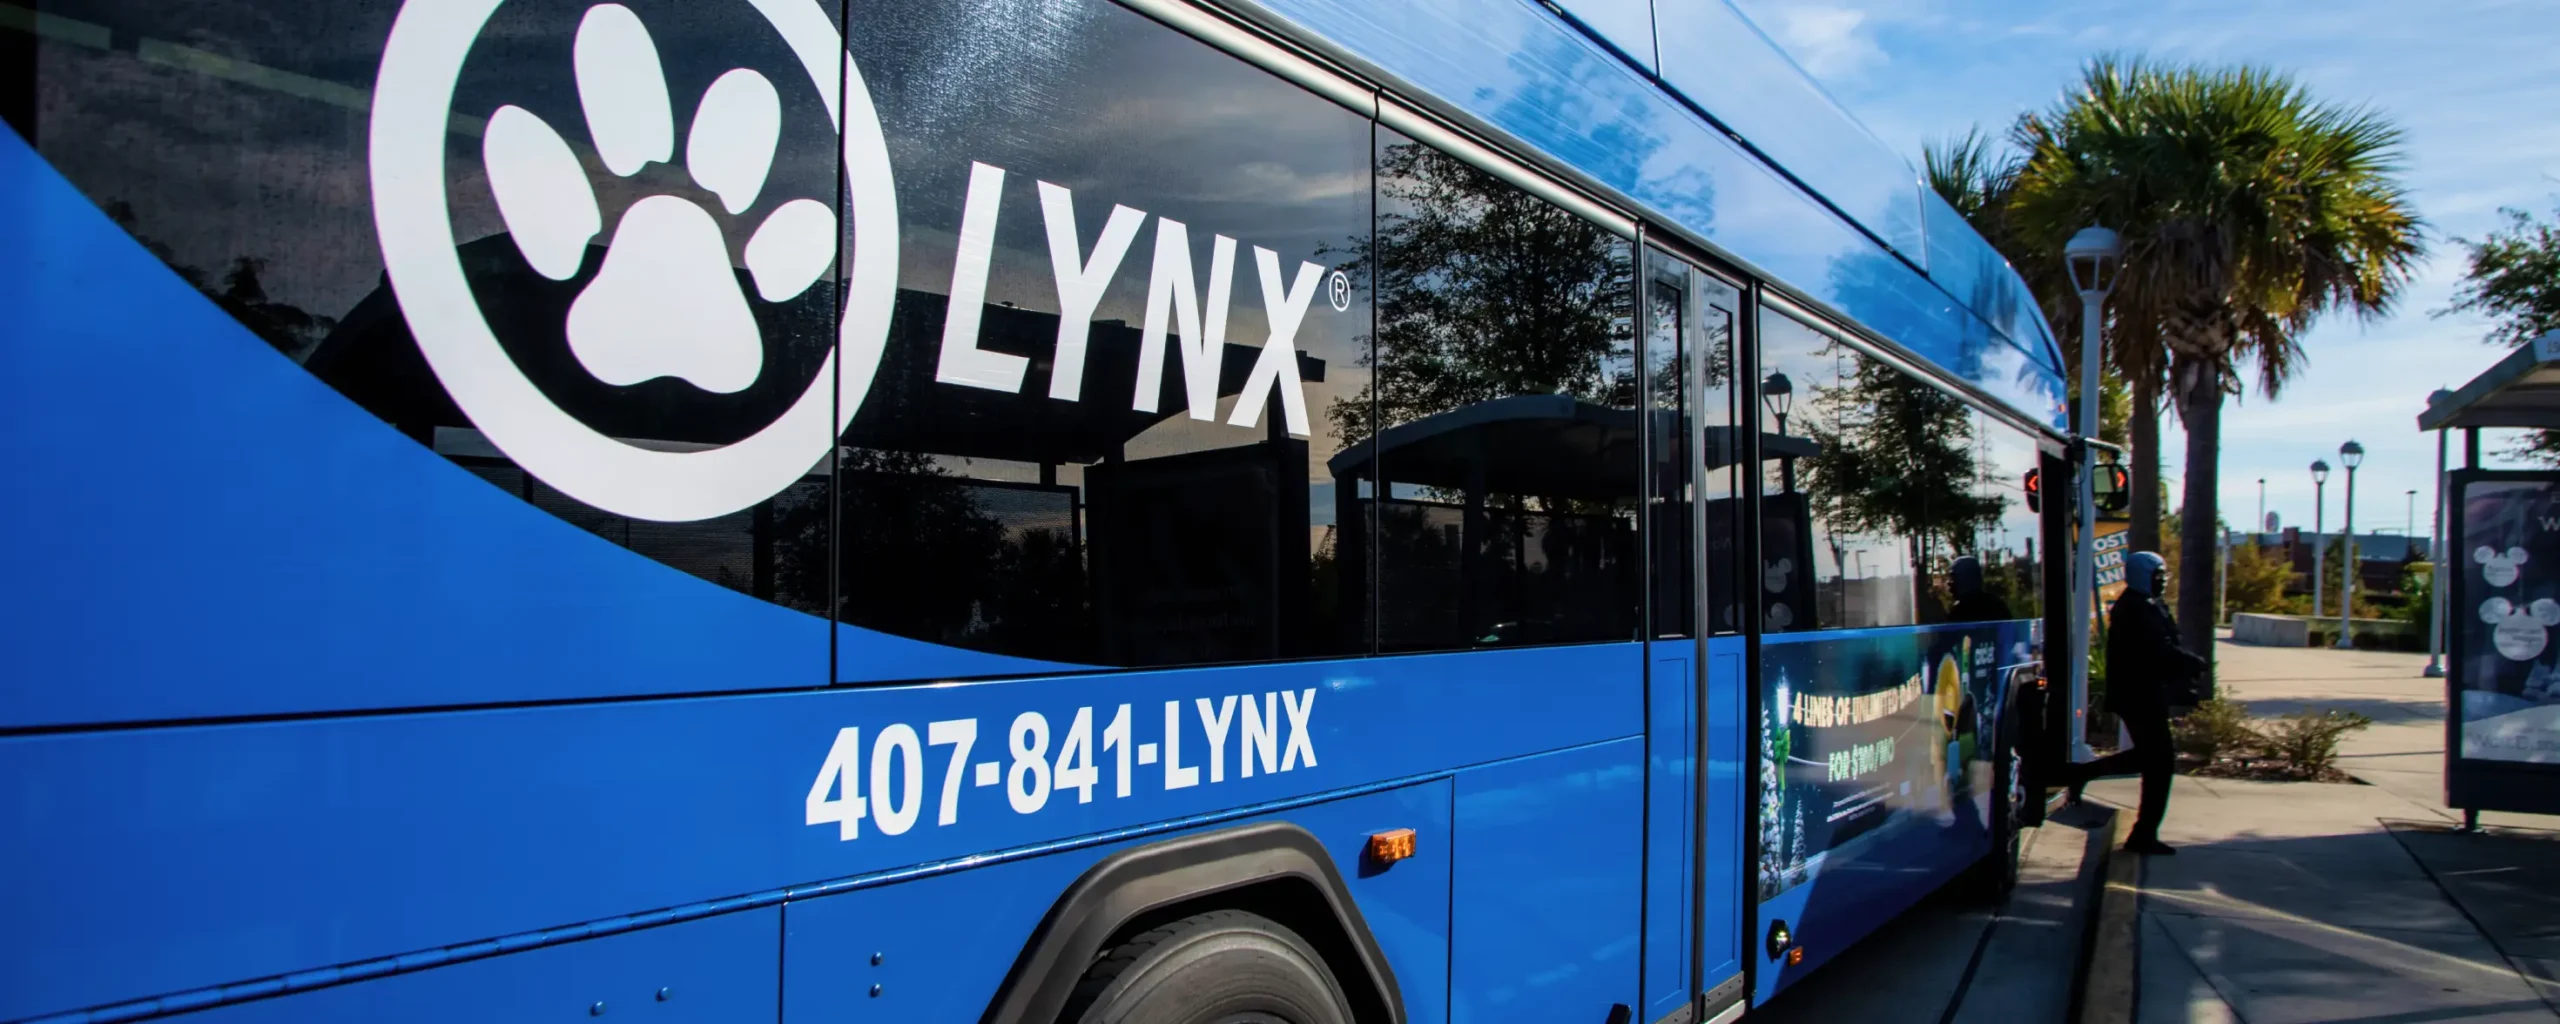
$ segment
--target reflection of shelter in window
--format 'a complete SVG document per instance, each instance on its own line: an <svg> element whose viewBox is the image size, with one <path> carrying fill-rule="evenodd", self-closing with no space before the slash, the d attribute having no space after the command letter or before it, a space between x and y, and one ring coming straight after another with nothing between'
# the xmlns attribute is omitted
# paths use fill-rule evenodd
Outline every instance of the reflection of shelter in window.
<svg viewBox="0 0 2560 1024"><path fill-rule="evenodd" d="M801 484L745 512L692 523L638 522L587 507L529 478L480 437L428 368L387 289L376 288L316 349L307 367L347 397L499 486L576 525L677 568L778 603L826 614L830 563L848 583L834 588L837 619L928 641L1067 662L1141 664L1260 660L1327 652L1351 641L1307 641L1309 629L1354 629L1307 622L1316 606L1359 609L1366 599L1314 601L1307 440L1288 437L1277 407L1265 411L1263 435L1203 423L1198 438L1221 444L1154 458L1126 459L1131 439L1189 411L1179 372L1164 373L1155 413L1132 409L1141 332L1116 320L1092 325L1081 403L1038 398L1058 333L1058 315L996 303L982 307L980 347L1032 358L1035 382L1021 395L939 384L934 378L946 296L902 289L875 380L834 461L821 458ZM692 451L735 442L761 428L807 386L835 335L832 288L825 281L797 302L754 306L767 348L767 369L745 393L715 396L669 378L609 389L577 366L563 336L566 308L602 261L592 252L581 275L561 283L534 274L505 235L464 243L459 254L484 316L521 369L554 401L595 429L640 447ZM1221 358L1217 395L1237 396L1260 353L1259 346L1229 342ZM950 468L960 458L1016 464L1038 481L975 478ZM1300 352L1299 379L1323 382L1326 362ZM1351 573L1336 586L1365 595L1365 574ZM1083 467L1083 489L1057 479L1066 466ZM831 512L827 480L840 470L843 487Z"/></svg>
<svg viewBox="0 0 2560 1024"><path fill-rule="evenodd" d="M1799 631L1836 625L1837 611L1827 617L1818 611L1811 511L1808 496L1797 489L1791 467L1796 461L1817 458L1824 449L1815 439L1763 431L1759 437L1762 461L1778 461L1782 470L1782 491L1760 498L1762 572L1757 582L1764 608L1763 627L1770 632ZM1728 461L1740 458L1731 430L1720 444L1710 429L1710 460L1720 451Z"/></svg>
<svg viewBox="0 0 2560 1024"><path fill-rule="evenodd" d="M1388 650L1460 645L1507 645L1630 637L1636 619L1630 582L1637 571L1633 491L1640 414L1558 393L1496 398L1401 424L1328 460L1342 522L1359 522L1376 512L1381 571L1393 577L1398 597L1381 610L1381 645ZM1383 494L1370 482L1384 478Z"/></svg>

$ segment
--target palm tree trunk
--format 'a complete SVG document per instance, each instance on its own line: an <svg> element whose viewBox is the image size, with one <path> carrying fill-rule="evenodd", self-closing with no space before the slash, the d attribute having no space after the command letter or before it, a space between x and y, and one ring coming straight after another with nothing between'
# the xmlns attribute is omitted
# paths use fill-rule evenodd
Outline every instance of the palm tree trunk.
<svg viewBox="0 0 2560 1024"><path fill-rule="evenodd" d="M2218 486L2219 427L2223 392L2220 367L2210 362L2183 359L2172 370L2173 384L2187 438L2184 468L2180 562L2176 570L2182 582L2175 611L2186 647L2211 665L2213 657Z"/></svg>
<svg viewBox="0 0 2560 1024"><path fill-rule="evenodd" d="M2128 427L2131 458L2130 483L2133 490L2130 502L2129 551L2161 551L2162 500L2160 436L2161 382L2155 374L2135 374L2131 382L2131 406Z"/></svg>

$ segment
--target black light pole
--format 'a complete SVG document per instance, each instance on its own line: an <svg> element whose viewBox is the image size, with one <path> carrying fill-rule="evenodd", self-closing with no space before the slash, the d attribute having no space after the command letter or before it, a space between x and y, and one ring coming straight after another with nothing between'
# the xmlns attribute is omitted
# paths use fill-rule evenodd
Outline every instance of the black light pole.
<svg viewBox="0 0 2560 1024"><path fill-rule="evenodd" d="M1764 381L1761 388L1764 404L1776 422L1776 432L1781 437L1787 436L1787 419L1792 399L1792 382L1783 372L1772 372ZM1792 495L1796 488L1793 470L1793 455L1781 453L1782 491Z"/></svg>
<svg viewBox="0 0 2560 1024"><path fill-rule="evenodd" d="M2341 629L2336 648L2342 650L2353 650L2351 630L2352 598L2357 570L2353 525L2353 506L2355 475L2364 457L2364 450L2358 441L2350 440L2341 446L2339 453L2347 472L2344 521L2342 532L2345 556L2342 577L2340 619Z"/></svg>

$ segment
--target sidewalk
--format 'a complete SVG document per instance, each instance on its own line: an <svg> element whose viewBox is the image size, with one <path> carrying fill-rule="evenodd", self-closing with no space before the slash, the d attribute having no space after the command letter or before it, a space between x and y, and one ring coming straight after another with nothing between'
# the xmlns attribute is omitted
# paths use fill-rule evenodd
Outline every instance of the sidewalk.
<svg viewBox="0 0 2560 1024"><path fill-rule="evenodd" d="M2484 814L2488 835L2458 834L2458 814L2441 807L2442 680L2420 678L2423 655L2244 647L2225 642L2217 651L2222 681L2259 716L2318 706L2360 711L2377 723L2344 743L2346 769L2370 786L2178 778L2162 838L2181 848L2177 857L2141 859L2138 922L2125 933L2136 949L2094 949L2093 956L2137 957L2136 1003L2117 1018L2147 1022L2356 1022L2376 1024L2447 1020L2550 1022L2560 1019L2560 817ZM2137 789L2132 780L2109 780L2090 786L2091 798L2131 810Z"/></svg>

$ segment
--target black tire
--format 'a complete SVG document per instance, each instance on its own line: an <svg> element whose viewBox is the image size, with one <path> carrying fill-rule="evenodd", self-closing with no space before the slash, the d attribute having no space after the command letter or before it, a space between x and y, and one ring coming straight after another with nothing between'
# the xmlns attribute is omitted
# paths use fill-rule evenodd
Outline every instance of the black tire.
<svg viewBox="0 0 2560 1024"><path fill-rule="evenodd" d="M1988 746L1993 775L1988 804L1992 849L1969 869L1963 883L1973 899L1990 904L2002 903L2017 885L2023 848L2019 811L2023 782L2023 755L2016 738L2014 707L1995 725Z"/></svg>
<svg viewBox="0 0 2560 1024"><path fill-rule="evenodd" d="M1244 911L1222 910L1198 914L1134 936L1107 950L1081 978L1059 1019L1074 1024L1352 1024L1354 1018L1344 991L1320 955L1300 936L1272 920Z"/></svg>

